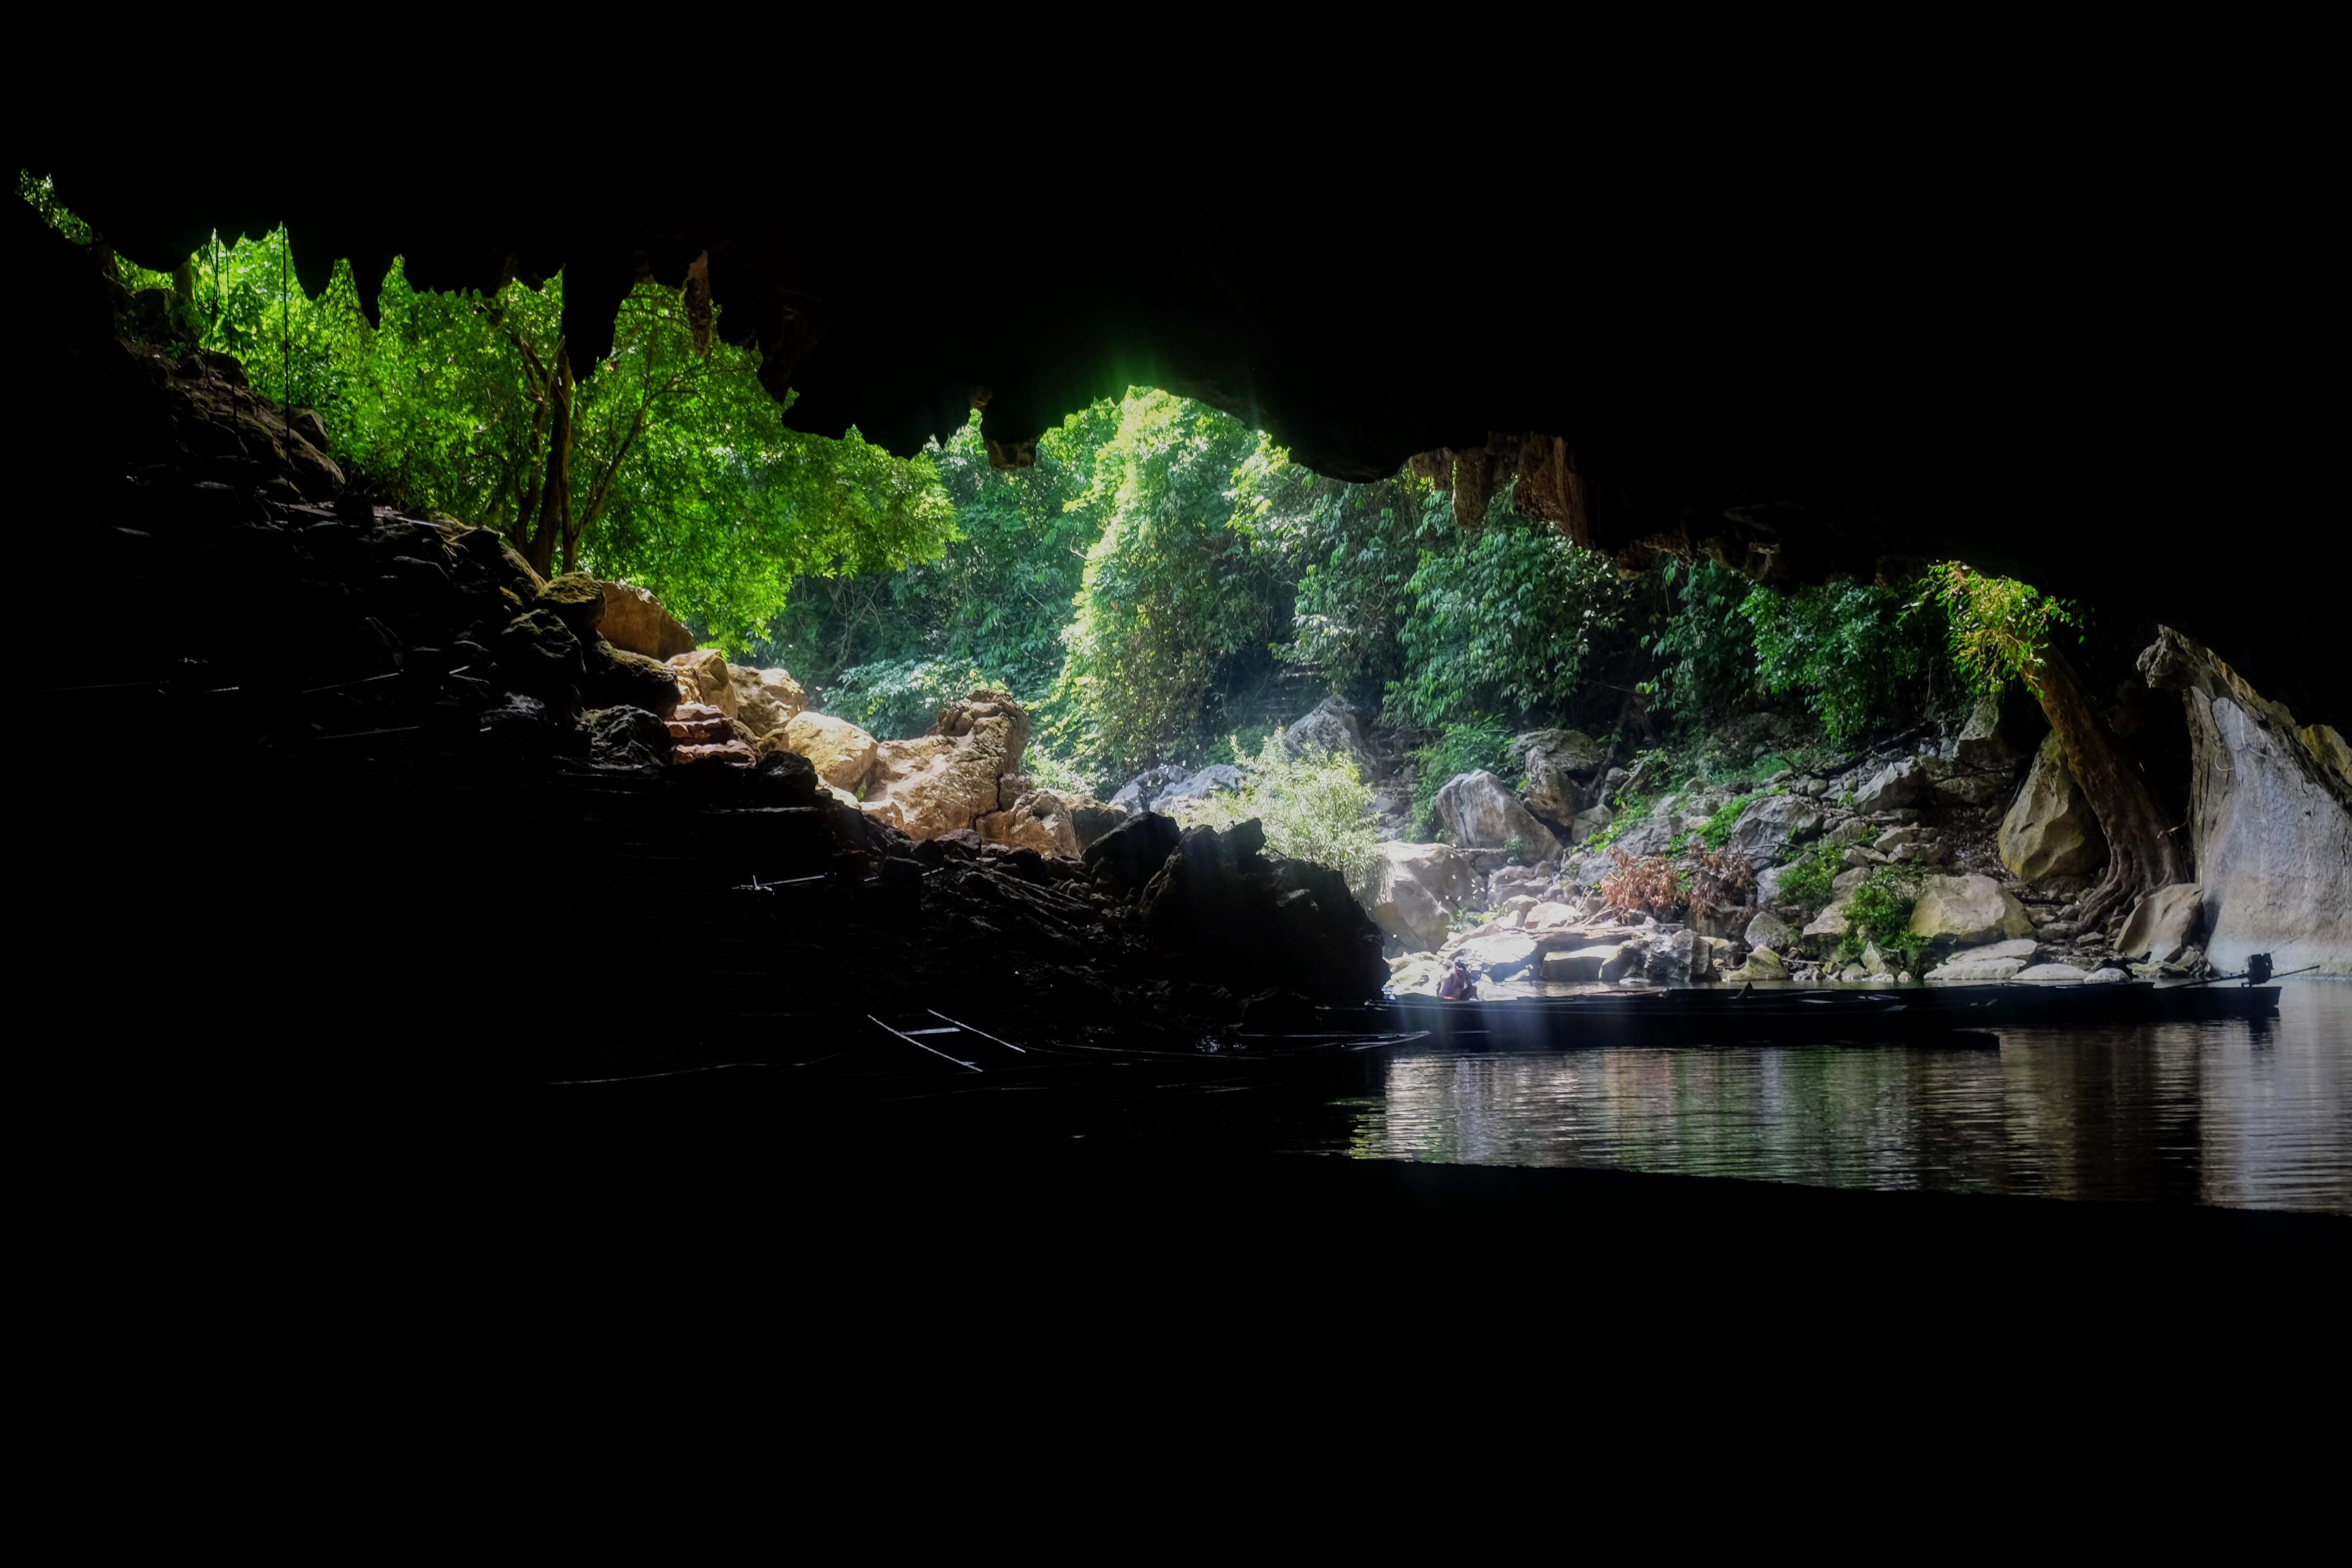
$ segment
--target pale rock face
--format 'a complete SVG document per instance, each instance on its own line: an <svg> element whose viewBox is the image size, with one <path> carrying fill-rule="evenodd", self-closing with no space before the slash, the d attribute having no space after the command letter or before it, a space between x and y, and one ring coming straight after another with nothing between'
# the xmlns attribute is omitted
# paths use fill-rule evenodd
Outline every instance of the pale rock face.
<svg viewBox="0 0 2352 1568"><path fill-rule="evenodd" d="M1744 939L1751 949L1769 949L1777 952L1785 951L1795 940L1798 933L1796 928L1776 914L1766 910L1750 921L1744 933Z"/></svg>
<svg viewBox="0 0 2352 1568"><path fill-rule="evenodd" d="M1831 845L1843 847L1855 845L1872 837L1871 825L1859 817L1849 817L1833 826L1824 837L1824 841Z"/></svg>
<svg viewBox="0 0 2352 1568"><path fill-rule="evenodd" d="M1286 752L1295 757L1311 750L1347 755L1357 761L1360 770L1368 768L1371 759L1362 737L1360 720L1353 706L1339 696L1325 698L1313 710L1284 730L1283 742Z"/></svg>
<svg viewBox="0 0 2352 1568"><path fill-rule="evenodd" d="M2085 977L2084 984L2118 984L2126 982L2131 978L2126 970L2111 966L2105 966L2089 973Z"/></svg>
<svg viewBox="0 0 2352 1568"><path fill-rule="evenodd" d="M1989 877L1974 874L1959 876L1930 876L1923 880L1910 924L1912 933L1930 939L1948 939L1962 946L2031 935L2032 927L2021 903Z"/></svg>
<svg viewBox="0 0 2352 1568"><path fill-rule="evenodd" d="M1783 846L1801 842L1821 832L1822 816L1810 800L1799 795L1766 796L1750 803L1736 822L1726 847L1746 859L1752 868L1759 869L1770 863Z"/></svg>
<svg viewBox="0 0 2352 1568"><path fill-rule="evenodd" d="M1894 971L1874 942L1866 943L1861 957L1861 965L1869 974L1880 976L1891 975Z"/></svg>
<svg viewBox="0 0 2352 1568"><path fill-rule="evenodd" d="M782 669L757 669L728 666L728 674L738 701L737 718L762 738L783 726L806 708L805 693L796 681Z"/></svg>
<svg viewBox="0 0 2352 1568"><path fill-rule="evenodd" d="M1389 983L1389 988L1398 995L1415 994L1434 995L1449 966L1430 954L1417 953L1401 961L1392 970Z"/></svg>
<svg viewBox="0 0 2352 1568"><path fill-rule="evenodd" d="M1489 772L1482 770L1456 776L1440 790L1436 803L1438 815L1458 847L1468 849L1507 849L1516 842L1528 859L1546 858L1559 851L1558 839Z"/></svg>
<svg viewBox="0 0 2352 1568"><path fill-rule="evenodd" d="M2089 979L2089 972L2062 962L2032 965L2020 971L2013 978L2021 982L2042 984L2080 984Z"/></svg>
<svg viewBox="0 0 2352 1568"><path fill-rule="evenodd" d="M1540 951L1535 940L1517 932L1501 932L1473 937L1454 947L1452 955L1463 959L1472 970L1496 981L1510 980L1534 967Z"/></svg>
<svg viewBox="0 0 2352 1568"><path fill-rule="evenodd" d="M1027 713L1008 692L978 689L943 707L931 734L908 741L883 742L874 749L872 778L861 806L868 815L892 824L917 839L928 839L976 824L1000 808L1000 780L1017 772L1030 730ZM1065 802L1060 815L1070 819Z"/></svg>
<svg viewBox="0 0 2352 1568"><path fill-rule="evenodd" d="M1855 790L1854 810L1864 813L1888 810L1916 805L1930 792L1933 784L1918 758L1905 758L1892 763Z"/></svg>
<svg viewBox="0 0 2352 1568"><path fill-rule="evenodd" d="M2012 770L2021 759L2011 744L2002 721L2004 703L2000 695L1979 698L1958 739L1954 750L1954 760L1966 768L1985 773L1998 773Z"/></svg>
<svg viewBox="0 0 2352 1568"><path fill-rule="evenodd" d="M1532 934L1568 930L1580 924L1585 917L1580 907L1554 901L1534 902L1519 918L1518 928Z"/></svg>
<svg viewBox="0 0 2352 1568"><path fill-rule="evenodd" d="M2025 783L2000 824L1996 847L2003 867L2022 881L2039 881L2052 877L2085 875L2103 866L2108 857L2106 844L2089 803L2073 779L2054 731L2042 742Z"/></svg>
<svg viewBox="0 0 2352 1568"><path fill-rule="evenodd" d="M1999 962L2014 959L2030 963L2039 944L2032 939L2012 939L1994 942L1971 949L1964 956L1968 962Z"/></svg>
<svg viewBox="0 0 2352 1568"><path fill-rule="evenodd" d="M647 590L622 583L603 582L604 604L599 633L617 647L663 661L692 650L695 642L689 630L667 611Z"/></svg>
<svg viewBox="0 0 2352 1568"><path fill-rule="evenodd" d="M979 816L973 824L983 842L1035 848L1040 854L1075 860L1082 854L1072 802L1053 791L1034 787L1020 795L1010 808Z"/></svg>
<svg viewBox="0 0 2352 1568"><path fill-rule="evenodd" d="M1367 876L1360 900L1377 925L1410 948L1433 950L1444 944L1456 911L1468 904L1475 894L1476 874L1454 847L1439 844L1411 844L1391 841L1376 846L1380 858Z"/></svg>
<svg viewBox="0 0 2352 1568"><path fill-rule="evenodd" d="M1725 973L1724 978L1732 981L1778 982L1788 979L1788 972L1782 959L1771 948L1758 948L1751 952L1743 966Z"/></svg>
<svg viewBox="0 0 2352 1568"><path fill-rule="evenodd" d="M793 717L779 731L772 732L767 749L785 749L808 758L816 770L820 781L850 793L851 798L874 767L878 748L872 735L845 720L805 711Z"/></svg>
<svg viewBox="0 0 2352 1568"><path fill-rule="evenodd" d="M1580 731L1558 729L1536 731L1517 737L1517 745L1524 749L1528 781L1527 795L1528 806L1557 821L1570 822L1579 816L1579 803L1584 796L1584 785L1601 767L1605 752L1601 746Z"/></svg>
<svg viewBox="0 0 2352 1568"><path fill-rule="evenodd" d="M1930 984L1990 984L2006 982L2021 973L2027 966L2024 961L2017 959L1979 962L1961 956L1928 971L1924 979Z"/></svg>
<svg viewBox="0 0 2352 1568"><path fill-rule="evenodd" d="M2145 959L2160 963L2174 961L2200 934L2203 915L2202 889L2199 883L2185 883L2160 888L2145 896L2126 921L2116 943L2116 955L2123 959Z"/></svg>
<svg viewBox="0 0 2352 1568"><path fill-rule="evenodd" d="M1544 952L1541 959L1540 978L1548 982L1569 983L1588 983L1603 979L1605 970L1619 958L1626 943L1612 942Z"/></svg>
<svg viewBox="0 0 2352 1568"><path fill-rule="evenodd" d="M739 717L739 701L724 656L716 649L698 649L672 657L667 661L677 674L681 702L696 702L716 707L730 720Z"/></svg>
<svg viewBox="0 0 2352 1568"><path fill-rule="evenodd" d="M1573 816L1570 830L1571 837L1575 842L1582 843L1607 828L1614 819L1614 814L1604 805L1597 805Z"/></svg>

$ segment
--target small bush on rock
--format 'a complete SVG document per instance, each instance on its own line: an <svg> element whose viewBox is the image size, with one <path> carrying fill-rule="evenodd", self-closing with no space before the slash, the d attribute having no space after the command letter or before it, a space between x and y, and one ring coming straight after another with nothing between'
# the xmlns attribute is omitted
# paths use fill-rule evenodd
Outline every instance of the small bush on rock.
<svg viewBox="0 0 2352 1568"><path fill-rule="evenodd" d="M1254 818L1263 824L1267 849L1279 856L1331 868L1355 881L1377 860L1377 826L1370 810L1372 792L1362 781L1352 757L1312 749L1292 757L1285 751L1280 730L1269 734L1255 757L1239 763L1244 785L1237 794L1208 795L1177 810L1178 820L1187 827L1201 824L1223 830Z"/></svg>
<svg viewBox="0 0 2352 1568"><path fill-rule="evenodd" d="M1612 907L1622 910L1648 913L1662 918L1670 914L1681 898L1675 873L1664 858L1653 856L1637 860L1627 852L1613 847L1607 850L1615 868L1604 876L1598 887L1602 899Z"/></svg>
<svg viewBox="0 0 2352 1568"><path fill-rule="evenodd" d="M1840 848L1824 843L1799 858L1782 876L1779 885L1783 897L1801 906L1809 918L1828 903L1833 896L1833 881L1842 863Z"/></svg>
<svg viewBox="0 0 2352 1568"><path fill-rule="evenodd" d="M1484 717L1444 726L1436 740L1412 752L1416 771L1411 798L1418 836L1424 840L1434 840L1438 827L1435 805L1436 795L1451 779L1462 773L1484 770L1507 779L1514 776L1510 730L1498 720Z"/></svg>
<svg viewBox="0 0 2352 1568"><path fill-rule="evenodd" d="M1874 942L1892 967L1917 973L1922 969L1929 941L1912 933L1907 927L1918 893L1920 872L1915 868L1886 867L1874 870L1855 889L1847 908L1849 929L1836 953L1840 963L1858 962L1866 944Z"/></svg>

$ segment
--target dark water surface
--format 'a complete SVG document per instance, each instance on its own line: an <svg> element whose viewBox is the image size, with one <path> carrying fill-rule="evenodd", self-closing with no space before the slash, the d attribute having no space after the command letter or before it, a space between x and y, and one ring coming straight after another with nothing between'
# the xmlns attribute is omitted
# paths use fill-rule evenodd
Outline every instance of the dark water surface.
<svg viewBox="0 0 2352 1568"><path fill-rule="evenodd" d="M2266 1021L2082 1030L2003 1030L1999 1052L1883 1047L1606 1049L1539 1056L1432 1054L1402 1058L1391 1066L1385 1101L1360 1108L1346 1152L1367 1158L1540 1166L1586 1166L1896 1190L1921 1189L2352 1213L2352 982L2284 980L2279 1018Z"/></svg>

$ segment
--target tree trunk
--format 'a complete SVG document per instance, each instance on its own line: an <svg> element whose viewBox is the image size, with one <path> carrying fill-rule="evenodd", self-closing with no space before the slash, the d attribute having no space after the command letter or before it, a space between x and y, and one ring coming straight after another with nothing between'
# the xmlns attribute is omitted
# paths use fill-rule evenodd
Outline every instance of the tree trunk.
<svg viewBox="0 0 2352 1568"><path fill-rule="evenodd" d="M2136 761L2118 747L2071 664L2054 644L2041 648L2040 705L2059 739L2069 769L2097 818L2109 847L2109 858L2101 880L2083 900L2079 927L2088 931L2124 901L2164 885L2191 880L2190 856L2165 825L2163 813Z"/></svg>
<svg viewBox="0 0 2352 1568"><path fill-rule="evenodd" d="M570 464L572 442L573 384L565 346L559 342L548 378L550 423L546 476L541 499L540 514L528 553L530 565L544 577L551 574L557 544L569 530L572 496Z"/></svg>

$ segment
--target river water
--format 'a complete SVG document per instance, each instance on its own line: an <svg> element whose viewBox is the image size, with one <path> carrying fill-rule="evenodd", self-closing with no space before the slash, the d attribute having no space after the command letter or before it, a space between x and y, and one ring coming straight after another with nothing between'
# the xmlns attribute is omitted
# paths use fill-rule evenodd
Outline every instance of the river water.
<svg viewBox="0 0 2352 1568"><path fill-rule="evenodd" d="M1433 1054L1402 1057L1390 1067L1385 1100L1358 1105L1344 1152L1368 1158L1544 1166L1585 1166L1860 1187L2183 1203L2352 1214L2352 982L2286 979L2276 1020L2101 1029L2002 1031L1999 1051L1879 1047L1614 1048L1538 1056Z"/></svg>

